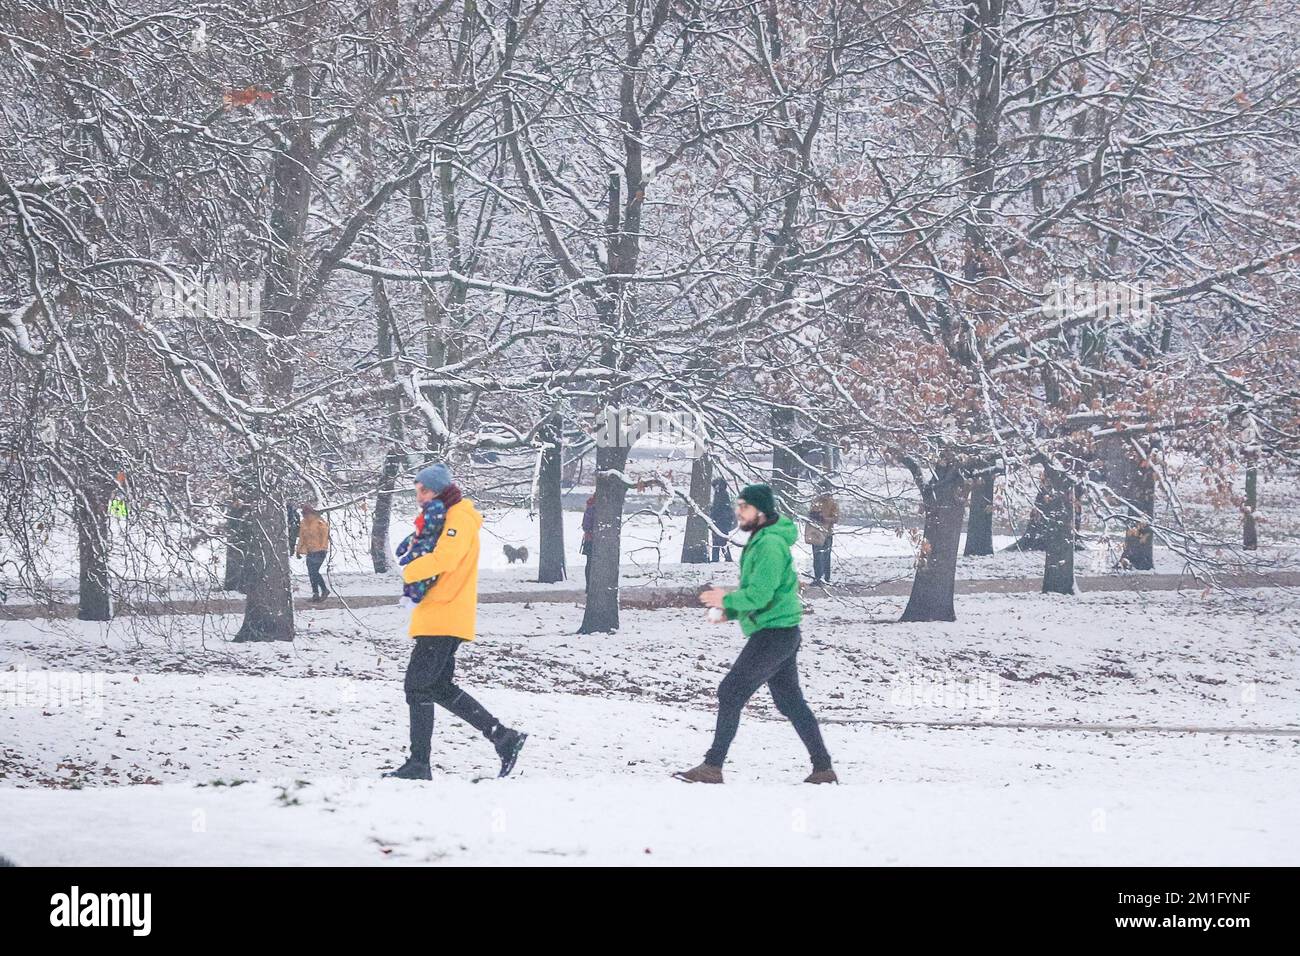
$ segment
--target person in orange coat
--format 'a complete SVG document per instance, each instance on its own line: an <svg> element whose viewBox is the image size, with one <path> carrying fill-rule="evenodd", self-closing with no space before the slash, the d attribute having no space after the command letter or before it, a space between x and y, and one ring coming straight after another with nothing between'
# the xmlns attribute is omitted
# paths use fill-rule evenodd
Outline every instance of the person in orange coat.
<svg viewBox="0 0 1300 956"><path fill-rule="evenodd" d="M307 569L313 592L312 602L323 602L330 594L320 570L328 554L329 544L329 524L313 505L303 504L302 515L299 526L296 552L299 557L305 556Z"/></svg>
<svg viewBox="0 0 1300 956"><path fill-rule="evenodd" d="M819 493L811 503L808 521L805 527L805 541L812 547L813 561L813 585L830 584L831 564L834 530L839 518L839 506L832 493L830 483L823 480L819 485Z"/></svg>
<svg viewBox="0 0 1300 956"><path fill-rule="evenodd" d="M435 707L440 706L478 730L493 744L500 759L500 777L510 773L528 735L504 725L454 682L455 655L461 644L475 639L478 567L482 515L453 482L447 465L438 463L425 468L416 475L416 498L421 507L438 498L446 508L444 529L432 551L410 561L402 570L405 583L436 579L412 611L408 632L414 643L404 682L410 725L410 755L404 764L384 777L431 780L430 754Z"/></svg>

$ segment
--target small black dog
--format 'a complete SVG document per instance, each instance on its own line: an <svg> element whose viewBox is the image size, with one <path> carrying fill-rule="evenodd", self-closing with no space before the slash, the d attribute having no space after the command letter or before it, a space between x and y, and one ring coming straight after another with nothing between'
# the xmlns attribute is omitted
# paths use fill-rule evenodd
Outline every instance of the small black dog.
<svg viewBox="0 0 1300 956"><path fill-rule="evenodd" d="M508 561L511 566L517 560L522 563L526 563L528 559L528 550L525 546L516 548L509 545L503 545L503 551Z"/></svg>

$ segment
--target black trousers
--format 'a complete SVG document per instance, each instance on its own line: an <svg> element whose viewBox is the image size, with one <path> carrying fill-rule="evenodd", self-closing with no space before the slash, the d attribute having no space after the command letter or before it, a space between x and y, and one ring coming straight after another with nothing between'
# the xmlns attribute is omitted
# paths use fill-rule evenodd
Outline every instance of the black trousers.
<svg viewBox="0 0 1300 956"><path fill-rule="evenodd" d="M471 725L490 740L494 740L502 728L498 721L476 700L457 686L454 681L455 655L463 641L459 638L448 636L422 636L414 639L414 645L405 675L404 689L410 717L411 758L429 762L435 707L440 706Z"/></svg>
<svg viewBox="0 0 1300 956"><path fill-rule="evenodd" d="M717 563L721 561L725 558L725 562L732 562L732 557L730 547L726 545L720 545L714 544L711 549L710 563Z"/></svg>
<svg viewBox="0 0 1300 956"><path fill-rule="evenodd" d="M800 628L771 628L758 631L749 637L743 650L718 688L719 711L713 744L705 757L705 763L721 768L737 731L740 715L746 703L765 682L768 686L777 710L792 723L809 753L814 770L831 769L831 759L825 747L816 719L803 696L797 672L797 654L801 641Z"/></svg>
<svg viewBox="0 0 1300 956"><path fill-rule="evenodd" d="M314 595L320 595L327 592L325 580L320 570L328 554L326 550L310 552L306 556L306 566Z"/></svg>
<svg viewBox="0 0 1300 956"><path fill-rule="evenodd" d="M833 535L828 535L823 544L812 548L813 558L813 575L815 580L830 582L831 554L833 539Z"/></svg>

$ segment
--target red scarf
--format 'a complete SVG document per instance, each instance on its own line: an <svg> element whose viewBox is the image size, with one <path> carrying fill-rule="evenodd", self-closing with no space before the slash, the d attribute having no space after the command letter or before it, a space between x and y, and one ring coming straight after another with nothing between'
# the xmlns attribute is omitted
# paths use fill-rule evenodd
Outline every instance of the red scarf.
<svg viewBox="0 0 1300 956"><path fill-rule="evenodd" d="M450 484L437 496L448 510L454 505L462 500L462 494L459 488L456 484Z"/></svg>

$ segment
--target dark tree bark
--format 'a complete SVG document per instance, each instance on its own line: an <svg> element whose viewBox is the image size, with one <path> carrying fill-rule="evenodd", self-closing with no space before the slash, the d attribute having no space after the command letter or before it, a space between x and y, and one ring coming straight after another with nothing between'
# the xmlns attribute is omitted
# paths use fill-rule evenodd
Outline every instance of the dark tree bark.
<svg viewBox="0 0 1300 956"><path fill-rule="evenodd" d="M1075 511L1076 481L1068 472L1046 465L1044 469L1045 484L1043 523L1045 546L1045 566L1042 593L1074 594Z"/></svg>
<svg viewBox="0 0 1300 956"><path fill-rule="evenodd" d="M583 459L583 455L579 454L575 454L563 461L562 474L562 485L570 489L576 484L581 473Z"/></svg>
<svg viewBox="0 0 1300 956"><path fill-rule="evenodd" d="M289 85L293 91L285 101L294 103L301 116L279 127L286 145L272 154L269 171L269 241L262 281L260 330L271 337L246 336L248 366L267 404L278 405L292 395L295 369L288 351L267 344L276 336L292 337L299 333L319 292L307 292L302 288L307 258L303 255L315 162L310 118L310 73L303 64L291 68ZM290 560L283 544L287 537L286 490L281 465L254 452L237 480L248 509L243 538L244 550L245 617L234 641L293 640L294 629ZM270 434L280 426L276 420L270 418L257 426Z"/></svg>
<svg viewBox="0 0 1300 956"><path fill-rule="evenodd" d="M1245 485L1245 499L1243 505L1243 532L1242 545L1245 550L1257 550L1258 546L1257 525L1255 516L1258 503L1258 468L1252 463L1246 470Z"/></svg>
<svg viewBox="0 0 1300 956"><path fill-rule="evenodd" d="M992 555L994 551L993 544L993 507L996 476L993 472L975 479L971 484L970 505L966 537L963 553L966 557Z"/></svg>
<svg viewBox="0 0 1300 956"><path fill-rule="evenodd" d="M269 466L262 472L263 486L256 500L250 505L248 513L244 577L246 588L245 614L243 622L234 639L239 642L258 641L293 641L294 623L292 596L292 581L289 558L283 545L287 534L287 523L284 497L273 467Z"/></svg>
<svg viewBox="0 0 1300 956"><path fill-rule="evenodd" d="M386 457L379 485L377 489L370 534L370 551L373 569L377 573L386 573L390 568L390 559L391 553L389 535L392 510L392 498L401 469L403 457L398 449L391 449Z"/></svg>
<svg viewBox="0 0 1300 956"><path fill-rule="evenodd" d="M704 454L693 459L691 473L690 496L695 508L687 516L681 559L683 564L708 563L711 535L707 519L711 502L711 485L712 473L711 460Z"/></svg>
<svg viewBox="0 0 1300 956"><path fill-rule="evenodd" d="M248 505L240 498L236 497L227 507L226 518L225 556L223 586L226 591L246 592L246 558L248 547Z"/></svg>
<svg viewBox="0 0 1300 956"><path fill-rule="evenodd" d="M958 550L968 491L968 483L954 464L941 464L929 479L923 478L918 467L909 466L921 492L924 511L924 534L909 601L899 621L905 622L956 621L953 597Z"/></svg>
<svg viewBox="0 0 1300 956"><path fill-rule="evenodd" d="M556 583L566 579L562 494L563 419L557 414L552 415L541 436L545 443L539 471L538 506L539 512L538 583Z"/></svg>
<svg viewBox="0 0 1300 956"><path fill-rule="evenodd" d="M583 620L578 632L582 634L617 630L619 626L619 590L622 514L627 488L620 474L626 464L629 448L609 444L596 449L595 518L591 553L588 559L591 564Z"/></svg>
<svg viewBox="0 0 1300 956"><path fill-rule="evenodd" d="M1130 497L1141 511L1134 513L1134 523L1126 532L1124 549L1121 558L1122 565L1138 570L1154 570L1154 536L1151 521L1155 504L1155 472L1147 462L1137 468L1137 483Z"/></svg>
<svg viewBox="0 0 1300 956"><path fill-rule="evenodd" d="M793 436L794 424L794 412L784 408L774 408L771 413L771 421L773 438L771 486L776 497L778 508L787 514L791 513L798 494L798 484L803 475L804 468L794 451L795 441Z"/></svg>
<svg viewBox="0 0 1300 956"><path fill-rule="evenodd" d="M389 531L391 525L392 497L405 461L402 446L404 431L401 402L395 390L388 407L388 437L391 444L377 490L370 537L370 548L372 565L376 573L386 573L391 566ZM381 360L389 360L393 357L397 328L386 284L381 277L371 277L372 298L376 306L376 336L377 352ZM368 127L362 139L363 153L369 166L372 161ZM395 366L389 361L384 367L386 378L396 383ZM374 243L374 253L377 262L380 255L378 243Z"/></svg>
<svg viewBox="0 0 1300 956"><path fill-rule="evenodd" d="M1106 437L1103 458L1108 486L1129 503L1127 510L1130 519L1125 535L1123 552L1120 560L1121 566L1138 570L1152 570L1154 566L1152 519L1155 505L1155 473L1147 454L1138 451L1127 437L1119 435Z"/></svg>
<svg viewBox="0 0 1300 956"><path fill-rule="evenodd" d="M110 496L93 487L81 490L76 496L73 510L78 536L79 576L78 619L90 621L107 621L112 619L113 611L108 560L109 556L109 527L107 511Z"/></svg>
<svg viewBox="0 0 1300 956"><path fill-rule="evenodd" d="M1044 524L1047 490L1046 477L1040 478L1040 484L1024 531L1019 538L1005 549L1009 551L1041 551L1045 549L1046 543Z"/></svg>

